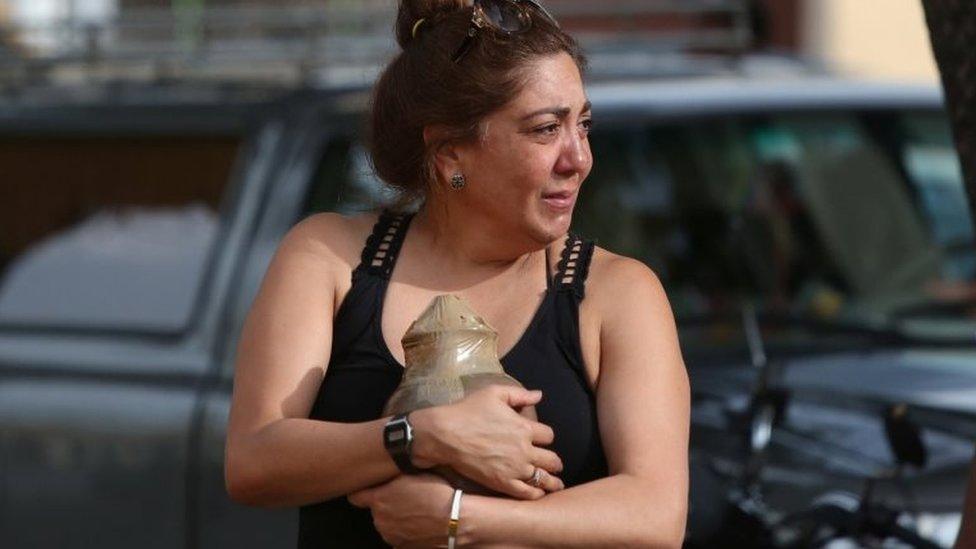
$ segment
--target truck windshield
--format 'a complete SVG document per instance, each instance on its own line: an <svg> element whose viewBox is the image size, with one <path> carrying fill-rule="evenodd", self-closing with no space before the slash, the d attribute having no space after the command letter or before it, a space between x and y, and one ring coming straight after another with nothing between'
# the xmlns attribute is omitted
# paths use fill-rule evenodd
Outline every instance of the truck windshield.
<svg viewBox="0 0 976 549"><path fill-rule="evenodd" d="M661 276L679 321L709 318L732 318L745 301L770 318L805 318L847 325L885 326L927 337L971 340L976 330L976 258L971 221L958 162L944 114L936 111L912 112L806 112L687 120L648 127L610 128L591 136L595 166L580 195L574 225L609 249L644 260Z"/></svg>

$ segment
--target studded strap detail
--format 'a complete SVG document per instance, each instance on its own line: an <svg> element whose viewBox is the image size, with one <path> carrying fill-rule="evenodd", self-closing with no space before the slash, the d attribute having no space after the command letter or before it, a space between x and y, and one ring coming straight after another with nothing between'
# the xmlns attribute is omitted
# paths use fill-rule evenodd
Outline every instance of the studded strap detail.
<svg viewBox="0 0 976 549"><path fill-rule="evenodd" d="M557 271L556 275L557 285L561 291L570 291L581 301L585 295L585 284L594 248L593 242L584 240L577 235L570 233L567 238L566 244L562 252L560 261L557 266Z"/></svg>
<svg viewBox="0 0 976 549"><path fill-rule="evenodd" d="M386 279L390 278L392 272L410 222L413 216L409 214L385 211L381 214L370 235L362 252L360 265L357 269Z"/></svg>

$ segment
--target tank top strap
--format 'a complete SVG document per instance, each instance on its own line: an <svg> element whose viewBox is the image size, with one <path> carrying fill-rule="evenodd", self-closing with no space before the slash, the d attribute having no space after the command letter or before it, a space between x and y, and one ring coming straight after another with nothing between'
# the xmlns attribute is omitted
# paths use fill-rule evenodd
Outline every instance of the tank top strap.
<svg viewBox="0 0 976 549"><path fill-rule="evenodd" d="M362 251L360 263L354 271L354 275L369 274L388 280L393 270L413 214L403 213L396 213L384 210L380 215Z"/></svg>
<svg viewBox="0 0 976 549"><path fill-rule="evenodd" d="M559 292L571 294L577 302L582 301L585 295L585 283L595 245L593 241L585 239L571 232L567 237L555 275L556 285Z"/></svg>
<svg viewBox="0 0 976 549"><path fill-rule="evenodd" d="M552 302L557 343L561 352L591 399L595 398L590 389L581 346L579 316L580 304L585 294L585 284L595 244L571 232L567 237L554 277L554 286L555 290Z"/></svg>

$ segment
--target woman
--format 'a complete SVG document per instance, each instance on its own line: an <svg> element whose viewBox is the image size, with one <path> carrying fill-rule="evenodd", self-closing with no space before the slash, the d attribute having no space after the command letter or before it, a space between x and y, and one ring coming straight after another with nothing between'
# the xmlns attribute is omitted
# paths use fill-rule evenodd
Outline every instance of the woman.
<svg viewBox="0 0 976 549"><path fill-rule="evenodd" d="M642 263L604 251L568 232L575 200L592 164L588 139L592 113L580 79L584 61L577 45L540 6L528 1L478 0L473 8L461 1L417 0L401 2L396 33L403 50L381 76L374 91L370 150L377 175L420 206L416 215L389 213L348 218L318 213L297 224L281 242L245 324L239 349L226 453L227 491L236 501L265 506L301 506L299 547L466 546L679 546L683 538L687 500L688 385L669 305L657 278ZM406 418L381 417L382 406L400 381L404 354L398 340L434 297L448 292L461 296L497 330L501 364L527 389L489 388L456 403L413 412ZM459 493L439 477L422 470L445 464L501 495L494 497ZM535 404L539 422L524 419L515 410Z"/></svg>

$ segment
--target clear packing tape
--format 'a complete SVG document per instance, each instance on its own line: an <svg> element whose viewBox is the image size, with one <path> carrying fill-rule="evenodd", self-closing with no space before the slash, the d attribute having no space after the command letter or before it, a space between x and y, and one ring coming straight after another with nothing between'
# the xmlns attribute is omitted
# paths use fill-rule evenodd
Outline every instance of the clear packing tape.
<svg viewBox="0 0 976 549"><path fill-rule="evenodd" d="M496 384L523 387L519 382L504 372L497 353L497 333L460 298L453 295L441 295L434 298L426 310L412 324L402 339L406 361L403 379L386 404L384 415L405 413L423 408L453 403L482 388ZM445 478L455 487L469 492L487 494L493 493L446 467L437 467L436 472ZM525 407L518 411L524 416L536 420L535 407Z"/></svg>
<svg viewBox="0 0 976 549"><path fill-rule="evenodd" d="M499 384L523 387L519 382L504 372L497 353L497 333L460 298L453 295L441 295L434 298L429 306L412 324L402 339L407 364L401 383L387 402L384 415L403 413L423 408L456 402L471 393L489 385ZM533 409L530 417L535 418Z"/></svg>

